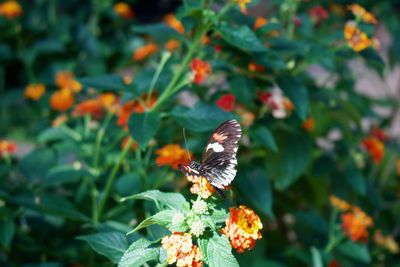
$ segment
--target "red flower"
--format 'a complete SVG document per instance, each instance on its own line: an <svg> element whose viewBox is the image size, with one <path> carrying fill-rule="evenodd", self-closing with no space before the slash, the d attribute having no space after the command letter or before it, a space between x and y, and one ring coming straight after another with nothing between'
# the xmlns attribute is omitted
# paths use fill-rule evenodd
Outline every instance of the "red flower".
<svg viewBox="0 0 400 267"><path fill-rule="evenodd" d="M376 126L375 125L372 129L371 133L372 135L373 136L377 138L381 141L383 142L388 140L389 138L389 137L383 130Z"/></svg>
<svg viewBox="0 0 400 267"><path fill-rule="evenodd" d="M16 143L6 140L0 140L0 157L4 156L2 155L8 155L16 153L17 147Z"/></svg>
<svg viewBox="0 0 400 267"><path fill-rule="evenodd" d="M368 137L364 139L363 138L362 143L363 147L368 151L371 156L372 159L375 164L379 164L383 158L384 154L385 148L384 144L377 138L375 137Z"/></svg>
<svg viewBox="0 0 400 267"><path fill-rule="evenodd" d="M203 61L199 58L194 58L191 62L191 67L194 77L193 79L194 83L198 85L202 83L202 82L211 72L212 71L211 66L208 62L204 61Z"/></svg>
<svg viewBox="0 0 400 267"><path fill-rule="evenodd" d="M329 15L326 9L325 9L319 5L309 10L308 13L309 15L315 23L318 23L322 21L327 19Z"/></svg>
<svg viewBox="0 0 400 267"><path fill-rule="evenodd" d="M229 112L233 111L235 104L235 96L231 94L223 94L216 102L216 104L217 106L225 111Z"/></svg>

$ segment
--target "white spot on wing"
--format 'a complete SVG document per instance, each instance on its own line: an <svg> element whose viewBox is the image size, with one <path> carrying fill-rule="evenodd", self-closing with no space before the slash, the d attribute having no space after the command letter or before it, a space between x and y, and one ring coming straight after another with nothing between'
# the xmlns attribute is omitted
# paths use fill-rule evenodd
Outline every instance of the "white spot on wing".
<svg viewBox="0 0 400 267"><path fill-rule="evenodd" d="M224 151L224 147L220 144L217 142L213 143L208 144L207 149L207 150L212 149L213 149L214 152L220 152Z"/></svg>

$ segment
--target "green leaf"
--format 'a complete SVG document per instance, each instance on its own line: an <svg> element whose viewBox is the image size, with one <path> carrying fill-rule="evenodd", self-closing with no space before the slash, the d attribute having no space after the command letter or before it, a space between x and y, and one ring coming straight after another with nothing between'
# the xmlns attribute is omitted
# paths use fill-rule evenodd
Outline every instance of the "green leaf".
<svg viewBox="0 0 400 267"><path fill-rule="evenodd" d="M311 266L316 267L321 267L325 266L323 264L322 257L318 249L314 247L311 248L312 259L313 265Z"/></svg>
<svg viewBox="0 0 400 267"><path fill-rule="evenodd" d="M269 41L270 46L268 47L272 50L277 52L282 55L305 55L309 52L310 48L309 45L304 42L300 40L290 40L286 38L279 37L277 38L270 38Z"/></svg>
<svg viewBox="0 0 400 267"><path fill-rule="evenodd" d="M292 101L295 107L295 111L302 120L305 120L307 116L309 107L308 98L308 91L306 87L298 80L287 75L285 77L281 77L276 80L279 86L284 92L287 97Z"/></svg>
<svg viewBox="0 0 400 267"><path fill-rule="evenodd" d="M138 267L143 266L146 262L150 261L154 261L159 258L160 250L159 248L147 248L152 242L145 240L138 240L131 245L125 252L122 257L117 267Z"/></svg>
<svg viewBox="0 0 400 267"><path fill-rule="evenodd" d="M203 239L204 238L199 238L197 241L199 247L201 251L203 256L203 260L206 262L208 262L208 258L207 249L209 241L209 240L205 238Z"/></svg>
<svg viewBox="0 0 400 267"><path fill-rule="evenodd" d="M222 267L220 266L229 267L240 267L235 257L233 256L230 243L227 237L223 235L221 236L216 235L210 239L207 248L206 253L208 261L208 265L211 267Z"/></svg>
<svg viewBox="0 0 400 267"><path fill-rule="evenodd" d="M77 165L64 165L52 167L43 181L44 185L49 186L53 186L62 184L67 183L75 182L79 180L81 177L85 176L90 175L90 173L84 166L83 168L81 164Z"/></svg>
<svg viewBox="0 0 400 267"><path fill-rule="evenodd" d="M22 172L25 176L31 180L41 180L47 175L48 169L56 165L56 156L54 151L50 149L38 149L34 150L21 160L20 164L20 168Z"/></svg>
<svg viewBox="0 0 400 267"><path fill-rule="evenodd" d="M197 132L204 132L213 130L222 123L226 121L234 118L232 114L224 111L216 106L208 104L203 103L199 103L190 109L180 106L172 110L171 115L181 126L192 131Z"/></svg>
<svg viewBox="0 0 400 267"><path fill-rule="evenodd" d="M350 241L348 241L338 246L337 249L341 254L348 256L348 257L365 263L369 263L371 262L371 258L368 249L367 245L359 243L354 243Z"/></svg>
<svg viewBox="0 0 400 267"><path fill-rule="evenodd" d="M385 68L385 63L376 50L372 48L368 48L360 52L360 55L366 60L368 65L372 66L379 74L382 78L383 75L383 72Z"/></svg>
<svg viewBox="0 0 400 267"><path fill-rule="evenodd" d="M252 204L265 214L269 216L274 217L272 209L272 191L270 183L265 171L258 167L253 168L248 168L242 173L239 172L236 182L239 183L239 187L243 193Z"/></svg>
<svg viewBox="0 0 400 267"><path fill-rule="evenodd" d="M228 217L229 217L229 213L227 213L225 209L213 209L212 214L211 212L210 216L213 222L217 223L221 223L225 222Z"/></svg>
<svg viewBox="0 0 400 267"><path fill-rule="evenodd" d="M13 239L15 231L15 227L14 223L12 219L7 219L5 220L0 220L0 244L4 247L8 248L10 245Z"/></svg>
<svg viewBox="0 0 400 267"><path fill-rule="evenodd" d="M99 90L108 91L128 91L132 92L132 91L131 87L125 84L121 76L113 74L109 75L104 75L92 77L87 77L79 78L78 81L82 84L87 87L91 87L95 88Z"/></svg>
<svg viewBox="0 0 400 267"><path fill-rule="evenodd" d="M178 39L182 38L180 34L174 29L170 27L164 23L157 23L153 24L141 25L136 25L131 28L134 32L152 36L155 41L158 42L162 42L160 43L167 41L172 38Z"/></svg>
<svg viewBox="0 0 400 267"><path fill-rule="evenodd" d="M60 141L66 139L68 139L68 135L60 128L58 127L56 128L49 128L40 133L38 137L38 141L42 143L44 143L56 141Z"/></svg>
<svg viewBox="0 0 400 267"><path fill-rule="evenodd" d="M127 173L117 179L115 186L116 191L120 196L125 197L130 195L135 194L141 191L141 182L139 174L133 171L134 172Z"/></svg>
<svg viewBox="0 0 400 267"><path fill-rule="evenodd" d="M234 46L244 51L251 52L262 52L266 50L265 46L263 44L260 39L258 39L254 32L247 26L241 25L243 26L220 25L222 26L217 27L217 31L225 41Z"/></svg>
<svg viewBox="0 0 400 267"><path fill-rule="evenodd" d="M313 143L311 138L306 134L299 132L294 132L280 131L275 134L277 138L277 144L279 148L279 153L268 153L266 156L266 168L268 175L275 183L275 187L279 190L283 190L290 186L305 170L309 163L312 157L312 153Z"/></svg>
<svg viewBox="0 0 400 267"><path fill-rule="evenodd" d="M142 149L146 147L151 138L153 138L157 132L160 126L161 122L160 113L134 113L130 115L128 126L131 136L135 139Z"/></svg>
<svg viewBox="0 0 400 267"><path fill-rule="evenodd" d="M93 250L109 259L114 263L118 263L124 254L128 247L128 242L125 235L119 232L107 232L105 233L101 233L89 235L81 236L77 237L77 239L85 241L89 243Z"/></svg>
<svg viewBox="0 0 400 267"><path fill-rule="evenodd" d="M178 212L174 210L163 210L149 217L144 220L136 227L131 231L127 234L130 234L139 230L147 227L151 225L156 224L163 226L167 226L171 224L173 216Z"/></svg>
<svg viewBox="0 0 400 267"><path fill-rule="evenodd" d="M257 143L270 150L277 153L278 149L274 137L270 130L267 127L259 125L261 126L256 126L251 128L250 131L250 135L256 142Z"/></svg>
<svg viewBox="0 0 400 267"><path fill-rule="evenodd" d="M230 85L232 92L236 98L238 102L245 104L247 107L252 105L253 101L253 97L255 93L256 88L254 83L253 80L243 76L238 76L240 77L236 77L231 81L231 85Z"/></svg>
<svg viewBox="0 0 400 267"><path fill-rule="evenodd" d="M364 196L366 193L366 186L365 179L361 171L356 168L355 168L354 164L348 164L345 171L344 177L345 181L352 189L352 190L360 195Z"/></svg>
<svg viewBox="0 0 400 267"><path fill-rule="evenodd" d="M124 201L130 199L135 199L150 200L154 201L161 210L160 204L161 204L169 208L178 210L182 210L189 205L189 204L181 194L177 193L168 193L162 192L158 190L152 190L148 191L137 194L121 199L121 201Z"/></svg>

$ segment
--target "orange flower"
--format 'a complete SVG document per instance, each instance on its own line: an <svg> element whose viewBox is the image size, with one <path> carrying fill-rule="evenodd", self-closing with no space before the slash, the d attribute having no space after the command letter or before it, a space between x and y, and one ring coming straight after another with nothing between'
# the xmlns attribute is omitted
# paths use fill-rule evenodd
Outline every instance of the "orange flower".
<svg viewBox="0 0 400 267"><path fill-rule="evenodd" d="M77 93L81 91L82 87L82 86L78 81L74 80L74 76L72 72L68 71L60 71L56 73L55 84L60 88L64 89L68 89L72 91L73 93Z"/></svg>
<svg viewBox="0 0 400 267"><path fill-rule="evenodd" d="M364 139L363 138L362 143L363 147L368 151L372 159L375 164L379 164L383 158L385 150L384 144L377 138L375 137L368 137Z"/></svg>
<svg viewBox="0 0 400 267"><path fill-rule="evenodd" d="M242 13L247 14L246 4L251 3L251 0L233 0L234 3L238 4L242 12Z"/></svg>
<svg viewBox="0 0 400 267"><path fill-rule="evenodd" d="M54 110L61 111L65 111L67 110L73 105L74 101L74 97L72 93L69 89L63 88L53 93L50 98L50 105Z"/></svg>
<svg viewBox="0 0 400 267"><path fill-rule="evenodd" d="M240 118L240 122L243 126L248 127L249 127L253 124L255 117L254 113L250 111L249 111L243 107L242 106L238 106L236 110L236 112L239 116Z"/></svg>
<svg viewBox="0 0 400 267"><path fill-rule="evenodd" d="M268 20L265 18L261 17L257 17L253 26L254 31L255 30L259 30L258 29L263 27L264 26L268 23Z"/></svg>
<svg viewBox="0 0 400 267"><path fill-rule="evenodd" d="M259 217L254 211L250 209L243 205L238 208L230 208L230 217L226 221L226 226L222 229L222 233L228 237L230 241L232 248L236 249L237 253L242 253L246 249L250 250L254 247L256 239L261 239L261 230L263 226Z"/></svg>
<svg viewBox="0 0 400 267"><path fill-rule="evenodd" d="M250 62L248 65L248 70L251 72L263 72L265 71L265 67L264 66L260 64L256 64L255 62Z"/></svg>
<svg viewBox="0 0 400 267"><path fill-rule="evenodd" d="M358 207L352 207L351 210L341 215L342 223L342 228L345 234L353 241L357 241L366 243L368 239L368 228L373 226L372 218L367 215Z"/></svg>
<svg viewBox="0 0 400 267"><path fill-rule="evenodd" d="M345 39L347 40L348 44L355 52L359 52L369 47L372 43L371 39L368 38L367 34L363 32L359 29L354 21L349 21L345 24L344 33Z"/></svg>
<svg viewBox="0 0 400 267"><path fill-rule="evenodd" d="M56 128L63 124L68 120L68 116L66 114L62 114L58 116L52 121L52 127L55 128Z"/></svg>
<svg viewBox="0 0 400 267"><path fill-rule="evenodd" d="M176 15L170 14L168 14L164 16L163 21L169 26L174 29L178 32L180 33L184 33L184 28L182 24L175 16Z"/></svg>
<svg viewBox="0 0 400 267"><path fill-rule="evenodd" d="M149 103L145 102L147 101L147 96L146 94L141 97L141 101L135 100L131 100L127 102L118 110L117 117L118 117L117 124L120 126L127 127L130 115L133 113L143 113L148 109L152 107L156 102L157 100L155 96L151 96Z"/></svg>
<svg viewBox="0 0 400 267"><path fill-rule="evenodd" d="M136 61L141 61L156 53L158 50L158 46L155 44L151 42L147 44L136 49L133 55L133 59Z"/></svg>
<svg viewBox="0 0 400 267"><path fill-rule="evenodd" d="M0 140L0 157L2 157L7 155L14 154L16 152L17 148L17 144L11 141L5 140Z"/></svg>
<svg viewBox="0 0 400 267"><path fill-rule="evenodd" d="M176 232L168 236L164 237L161 242L162 246L167 252L167 260L168 264L172 264L176 262L176 266L183 267L200 267L204 265L202 261L203 257L200 250L197 246L193 244L191 235L187 233Z"/></svg>
<svg viewBox="0 0 400 267"><path fill-rule="evenodd" d="M131 19L134 17L134 13L132 9L127 3L119 2L120 3L116 3L113 7L114 12L119 16L126 19Z"/></svg>
<svg viewBox="0 0 400 267"><path fill-rule="evenodd" d="M400 176L400 159L397 159L396 162L396 170L397 176Z"/></svg>
<svg viewBox="0 0 400 267"><path fill-rule="evenodd" d="M83 116L87 114L90 114L93 118L98 119L100 119L104 114L102 103L100 102L98 98L94 98L96 99L90 99L83 101L75 106L73 112L72 110L72 115L75 116Z"/></svg>
<svg viewBox="0 0 400 267"><path fill-rule="evenodd" d="M206 199L212 195L215 191L215 188L210 184L206 178L199 176L190 176L191 175L187 176L187 178L189 181L193 183L193 184L190 189L191 193L199 195L200 197Z"/></svg>
<svg viewBox="0 0 400 267"><path fill-rule="evenodd" d="M348 10L350 10L353 14L355 16L363 21L367 23L376 24L378 22L376 18L373 14L368 12L361 6L357 4L352 4L348 6Z"/></svg>
<svg viewBox="0 0 400 267"><path fill-rule="evenodd" d="M98 98L101 103L102 107L107 110L111 112L114 112L118 103L118 98L115 94L108 92L104 93L102 93Z"/></svg>
<svg viewBox="0 0 400 267"><path fill-rule="evenodd" d="M31 84L26 87L24 93L25 98L30 99L37 101L38 100L44 95L45 91L45 85L40 83L41 84Z"/></svg>
<svg viewBox="0 0 400 267"><path fill-rule="evenodd" d="M235 104L235 96L231 94L225 94L221 96L220 97L216 102L216 105L223 110L229 112L233 111Z"/></svg>
<svg viewBox="0 0 400 267"><path fill-rule="evenodd" d="M164 46L168 51L172 52L176 50L180 46L180 42L174 39L169 39L171 40L168 40L166 44Z"/></svg>
<svg viewBox="0 0 400 267"><path fill-rule="evenodd" d="M9 20L13 19L13 18L21 16L23 11L21 6L18 2L10 0L9 0L0 4L0 16L2 16L8 19Z"/></svg>
<svg viewBox="0 0 400 267"><path fill-rule="evenodd" d="M309 117L302 123L301 127L306 131L311 132L314 130L315 126L315 122L314 118L310 117Z"/></svg>
<svg viewBox="0 0 400 267"><path fill-rule="evenodd" d="M341 211L346 211L351 209L351 205L347 202L333 195L332 194L329 198L331 205L337 209Z"/></svg>
<svg viewBox="0 0 400 267"><path fill-rule="evenodd" d="M373 238L374 242L380 246L381 246L386 249L393 254L397 254L399 251L399 246L398 244L391 235L383 236L381 230L379 229L377 230L376 230L373 236Z"/></svg>
<svg viewBox="0 0 400 267"><path fill-rule="evenodd" d="M210 75L212 71L211 66L208 62L204 61L203 61L199 58L194 58L191 62L191 66L192 72L194 76L193 80L195 84L200 85L204 79L205 79Z"/></svg>
<svg viewBox="0 0 400 267"><path fill-rule="evenodd" d="M168 165L175 169L178 169L178 164L182 164L187 163L191 160L190 159L188 154L180 145L176 144L168 144L170 145L166 145L159 149L155 152L158 156L156 159L156 164L160 166L167 165Z"/></svg>

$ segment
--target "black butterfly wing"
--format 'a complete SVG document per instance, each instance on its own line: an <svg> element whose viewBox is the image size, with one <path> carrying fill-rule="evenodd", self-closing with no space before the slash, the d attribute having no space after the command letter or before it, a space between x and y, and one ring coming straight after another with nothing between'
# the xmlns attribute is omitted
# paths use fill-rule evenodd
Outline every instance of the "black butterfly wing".
<svg viewBox="0 0 400 267"><path fill-rule="evenodd" d="M238 149L238 142L241 136L241 128L239 123L235 120L229 120L220 125L213 133L208 143L203 152L201 160L201 174L208 179L209 182L215 187L221 189L230 184L235 177L237 172L236 168L237 164L236 154Z"/></svg>

